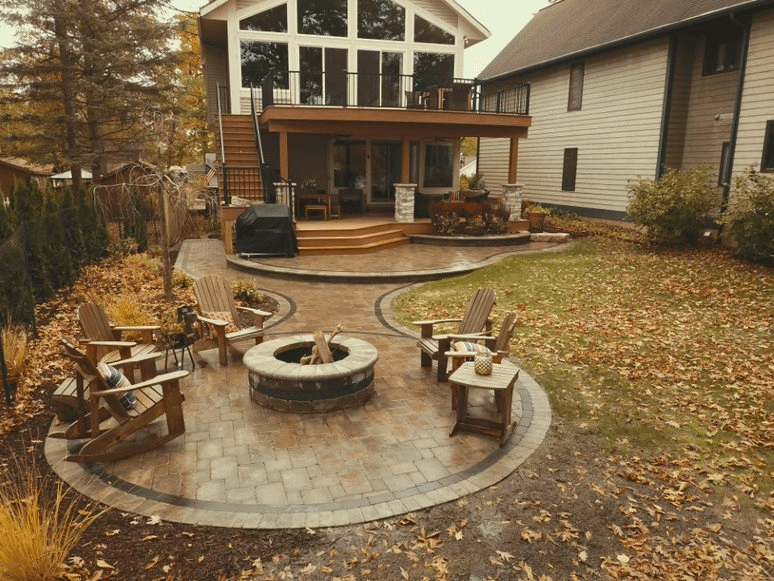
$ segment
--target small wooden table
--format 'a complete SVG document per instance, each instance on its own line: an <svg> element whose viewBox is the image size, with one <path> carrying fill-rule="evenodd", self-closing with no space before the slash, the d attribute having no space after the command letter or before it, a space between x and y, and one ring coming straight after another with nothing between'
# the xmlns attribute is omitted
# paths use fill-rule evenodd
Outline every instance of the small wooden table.
<svg viewBox="0 0 774 581"><path fill-rule="evenodd" d="M474 370L474 363L470 361L464 363L448 377L452 388L455 392L456 406L456 422L450 433L451 437L460 429L484 434L498 438L501 447L506 443L517 423L511 421L511 411L514 386L519 375L519 367L504 359L503 363L493 363L492 375L477 375ZM468 396L470 388L493 390L499 416L499 420L471 416L468 407Z"/></svg>

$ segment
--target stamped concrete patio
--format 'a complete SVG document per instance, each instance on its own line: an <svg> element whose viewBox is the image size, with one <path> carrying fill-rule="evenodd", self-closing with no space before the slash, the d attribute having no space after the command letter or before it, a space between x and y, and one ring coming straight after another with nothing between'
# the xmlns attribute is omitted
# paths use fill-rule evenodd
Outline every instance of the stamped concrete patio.
<svg viewBox="0 0 774 581"><path fill-rule="evenodd" d="M61 477L81 492L117 509L189 524L271 529L346 525L384 518L451 501L493 485L509 475L540 445L552 420L548 400L541 388L522 369L511 409L519 424L507 444L501 449L495 439L464 433L448 437L454 421L448 384L436 384L434 369L420 368L415 330L402 327L392 318L390 304L411 285L397 282L408 272L447 267L447 273L467 271L497 260L505 254L546 249L551 245L457 250L429 247L402 247L368 255L325 260L334 281L346 280L346 273L371 273L370 282L332 282L311 263L292 259L268 259L262 264L299 271L290 280L261 275L262 261L238 264L246 273L229 267L220 241L194 240L185 242L176 264L195 277L217 272L230 279L254 277L260 289L279 300L280 309L267 326L266 339L321 329L329 333L341 322L345 334L368 341L378 349L374 397L361 407L323 414L292 414L259 407L250 400L246 370L233 350L227 367L220 367L216 349L198 353L195 358L207 364L192 371L184 383L186 434L160 449L119 461L90 465L63 462L68 442L51 438L46 441L46 457ZM483 414L494 408L490 396L475 402Z"/></svg>

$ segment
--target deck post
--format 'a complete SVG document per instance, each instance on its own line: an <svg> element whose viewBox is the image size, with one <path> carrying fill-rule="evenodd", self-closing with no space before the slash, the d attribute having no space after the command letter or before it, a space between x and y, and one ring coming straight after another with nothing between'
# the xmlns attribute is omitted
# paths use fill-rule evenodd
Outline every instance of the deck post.
<svg viewBox="0 0 774 581"><path fill-rule="evenodd" d="M409 223L414 222L414 216L415 194L417 184L412 184L402 183L404 184L394 183L395 191L395 221L398 223Z"/></svg>

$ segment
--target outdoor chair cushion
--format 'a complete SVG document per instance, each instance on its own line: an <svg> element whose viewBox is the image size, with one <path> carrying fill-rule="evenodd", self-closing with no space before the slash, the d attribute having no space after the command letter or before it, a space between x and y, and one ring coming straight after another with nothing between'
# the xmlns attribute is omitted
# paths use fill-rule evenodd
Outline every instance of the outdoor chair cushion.
<svg viewBox="0 0 774 581"><path fill-rule="evenodd" d="M237 326L231 313L224 311L220 311L216 312L205 312L201 315L206 318L224 321L227 323L226 328L226 333L232 333L240 330L238 326Z"/></svg>
<svg viewBox="0 0 774 581"><path fill-rule="evenodd" d="M469 341L454 341L452 345L452 349L457 352L474 353L491 353L492 351L484 345L475 342Z"/></svg>

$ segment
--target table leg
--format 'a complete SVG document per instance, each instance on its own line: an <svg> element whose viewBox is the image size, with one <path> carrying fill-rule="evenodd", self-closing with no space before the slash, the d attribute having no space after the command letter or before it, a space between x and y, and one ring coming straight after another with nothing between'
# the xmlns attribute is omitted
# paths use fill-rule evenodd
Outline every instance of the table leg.
<svg viewBox="0 0 774 581"><path fill-rule="evenodd" d="M456 422L449 435L452 437L463 424L467 414L468 396L468 387L464 385L455 384L454 387L456 395Z"/></svg>

